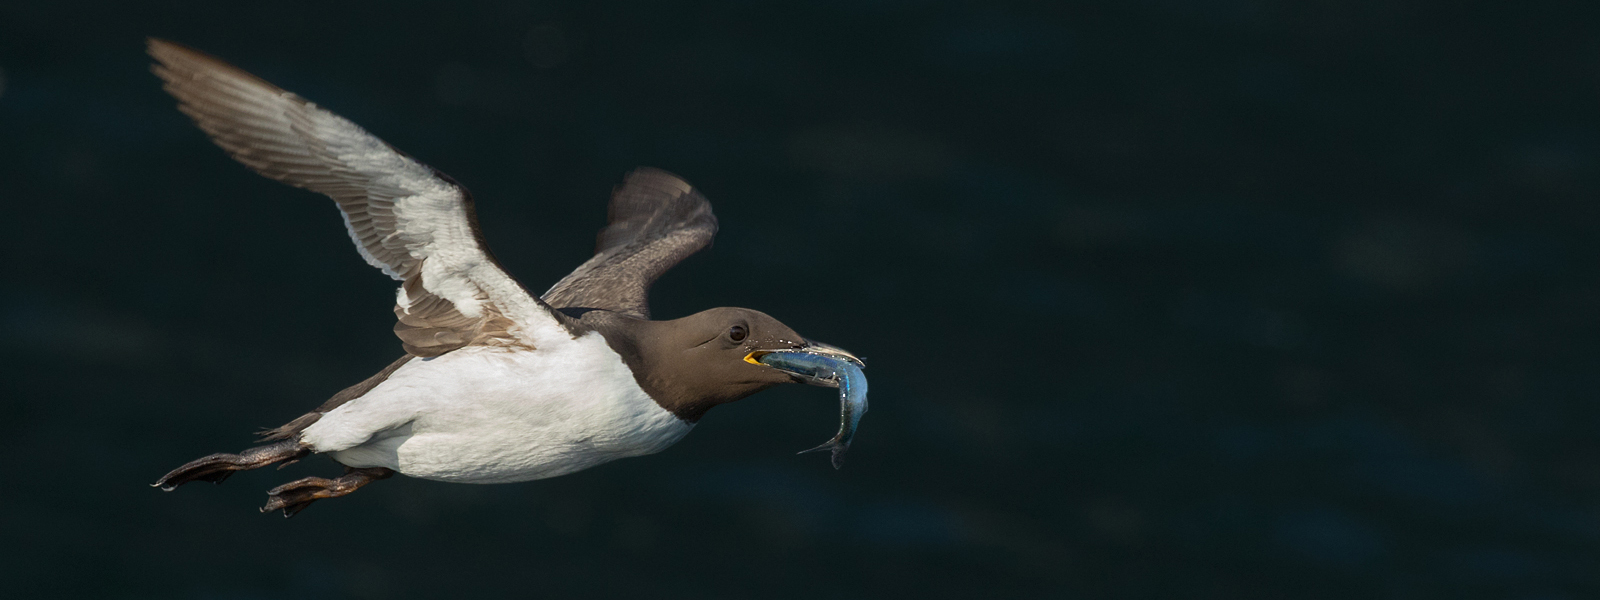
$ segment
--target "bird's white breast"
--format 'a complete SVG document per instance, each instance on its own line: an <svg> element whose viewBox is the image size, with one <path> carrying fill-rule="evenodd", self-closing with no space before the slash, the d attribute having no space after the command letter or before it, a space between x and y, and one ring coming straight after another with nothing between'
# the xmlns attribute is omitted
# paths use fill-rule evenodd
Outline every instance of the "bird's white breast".
<svg viewBox="0 0 1600 600"><path fill-rule="evenodd" d="M576 339L529 350L469 346L437 357L410 361L370 392L331 411L305 430L300 439L349 467L388 467L413 477L469 483L503 483L559 476L620 458L658 452L685 436L692 426L659 406L638 386L631 371L598 333L588 333Z"/></svg>

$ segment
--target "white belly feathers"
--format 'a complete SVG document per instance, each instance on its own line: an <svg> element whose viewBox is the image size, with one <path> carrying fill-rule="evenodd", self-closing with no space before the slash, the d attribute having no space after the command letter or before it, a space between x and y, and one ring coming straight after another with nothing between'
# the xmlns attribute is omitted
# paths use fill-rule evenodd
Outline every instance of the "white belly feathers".
<svg viewBox="0 0 1600 600"><path fill-rule="evenodd" d="M656 453L681 439L693 427L658 405L637 385L630 370L597 332L549 345L532 351L485 347L467 347L430 359L413 359L365 395L332 410L302 433L301 440L345 465L355 467L387 467L413 477L467 483L505 483L560 476L619 458Z"/></svg>

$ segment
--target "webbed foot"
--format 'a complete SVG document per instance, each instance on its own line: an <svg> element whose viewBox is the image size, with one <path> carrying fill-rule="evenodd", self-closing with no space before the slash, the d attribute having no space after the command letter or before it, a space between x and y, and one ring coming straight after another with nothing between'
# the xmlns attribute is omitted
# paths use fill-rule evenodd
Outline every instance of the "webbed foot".
<svg viewBox="0 0 1600 600"><path fill-rule="evenodd" d="M238 454L218 453L194 460L177 468L160 478L153 486L170 492L179 486L192 481L208 481L219 484L237 471L254 469L285 461L292 463L312 451L293 439L272 444L250 448Z"/></svg>
<svg viewBox="0 0 1600 600"><path fill-rule="evenodd" d="M395 474L393 470L381 467L363 468L346 468L346 475L333 479L314 477L308 477L285 484L268 491L269 499L266 505L260 509L262 513L281 509L286 518L291 517L303 510L316 500L344 496L374 481L387 478Z"/></svg>

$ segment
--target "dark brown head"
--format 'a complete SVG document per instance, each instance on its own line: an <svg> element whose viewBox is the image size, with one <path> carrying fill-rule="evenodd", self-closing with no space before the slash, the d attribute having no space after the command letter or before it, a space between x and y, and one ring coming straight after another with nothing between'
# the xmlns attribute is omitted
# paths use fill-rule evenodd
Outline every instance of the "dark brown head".
<svg viewBox="0 0 1600 600"><path fill-rule="evenodd" d="M802 349L854 358L842 350L805 339L786 325L759 311L741 308L715 308L675 320L653 321L607 318L595 324L632 369L640 386L665 408L687 421L696 421L713 406L735 401L778 384L806 382L796 375L761 364L754 359L764 351ZM590 315L584 315L584 322L591 321Z"/></svg>

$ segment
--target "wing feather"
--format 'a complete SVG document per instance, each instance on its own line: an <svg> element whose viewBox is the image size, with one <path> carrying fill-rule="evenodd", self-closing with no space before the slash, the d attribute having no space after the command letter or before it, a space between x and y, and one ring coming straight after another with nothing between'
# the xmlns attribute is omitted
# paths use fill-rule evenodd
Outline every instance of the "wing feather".
<svg viewBox="0 0 1600 600"><path fill-rule="evenodd" d="M584 308L610 310L643 319L649 319L648 289L662 273L710 244L717 230L717 221L706 198L681 178L662 170L643 168L631 172L614 191L608 209L608 225L599 233L596 254L544 294L541 298L551 306L559 308Z"/></svg>
<svg viewBox="0 0 1600 600"><path fill-rule="evenodd" d="M233 158L263 176L329 196L340 208L349 234L364 260L403 283L397 294L395 332L410 355L433 356L470 344L540 345L570 335L550 307L534 297L499 266L480 237L470 193L451 178L415 160L346 119L218 59L167 41L150 39L148 50L158 63L151 70L165 82L164 89L180 101L179 109Z"/></svg>

